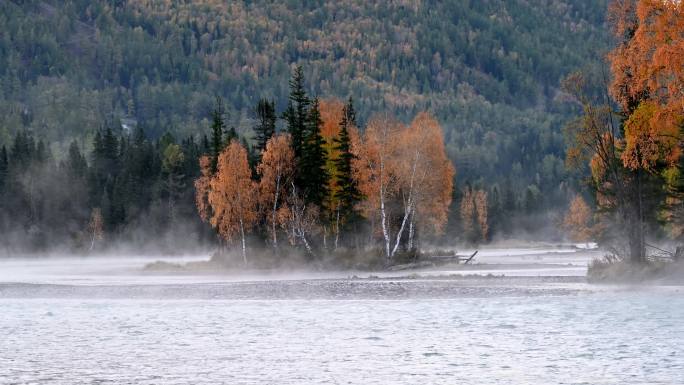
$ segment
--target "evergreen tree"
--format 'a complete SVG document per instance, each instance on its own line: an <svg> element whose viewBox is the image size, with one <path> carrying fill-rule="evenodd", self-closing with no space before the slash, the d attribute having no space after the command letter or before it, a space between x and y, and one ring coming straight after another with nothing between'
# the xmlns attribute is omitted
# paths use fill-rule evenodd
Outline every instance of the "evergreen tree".
<svg viewBox="0 0 684 385"><path fill-rule="evenodd" d="M3 195L4 187L7 182L8 171L9 165L9 161L6 147L4 145L0 151L0 197Z"/></svg>
<svg viewBox="0 0 684 385"><path fill-rule="evenodd" d="M211 168L212 173L216 172L218 157L222 150L225 144L224 139L225 125L224 116L224 112L221 98L217 96L216 105L212 113L212 129L210 146Z"/></svg>
<svg viewBox="0 0 684 385"><path fill-rule="evenodd" d="M35 148L33 138L28 131L23 130L16 133L11 150L11 156L12 162L18 169L28 167L33 156Z"/></svg>
<svg viewBox="0 0 684 385"><path fill-rule="evenodd" d="M338 186L335 196L339 203L338 211L343 223L349 222L356 214L354 209L356 204L363 198L358 189L357 183L353 176L352 162L355 157L351 150L351 140L349 134L349 128L356 125L353 103L350 96L348 103L344 106L342 119L339 124L340 128L339 138L334 139L336 145L335 149L340 153L335 162L337 173L336 182Z"/></svg>
<svg viewBox="0 0 684 385"><path fill-rule="evenodd" d="M511 185L510 180L506 180L502 190L502 218L501 229L505 235L510 235L513 231L513 226L512 219L517 213L518 207L516 195Z"/></svg>
<svg viewBox="0 0 684 385"><path fill-rule="evenodd" d="M537 211L539 203L539 191L537 187L533 185L531 185L526 188L521 206L525 211L526 214L531 214Z"/></svg>
<svg viewBox="0 0 684 385"><path fill-rule="evenodd" d="M211 151L211 148L210 143L208 138L205 133L205 135L202 136L201 147L201 153L204 154L209 155Z"/></svg>
<svg viewBox="0 0 684 385"><path fill-rule="evenodd" d="M226 135L224 141L224 148L230 144L233 140L238 140L239 136L234 126L231 126L226 133Z"/></svg>
<svg viewBox="0 0 684 385"><path fill-rule="evenodd" d="M34 157L33 157L35 161L39 164L45 164L48 159L49 154L45 144L43 140L41 139L40 139L37 144L35 148Z"/></svg>
<svg viewBox="0 0 684 385"><path fill-rule="evenodd" d="M319 108L319 100L315 99L309 113L306 123L306 130L307 134L302 151L299 174L301 187L305 193L305 198L307 202L322 206L327 190L329 176L326 166L327 155L324 145L324 140L321 133L322 121Z"/></svg>
<svg viewBox="0 0 684 385"><path fill-rule="evenodd" d="M489 227L489 234L495 234L502 228L503 209L501 199L501 195L498 186L495 185L488 196L488 205Z"/></svg>
<svg viewBox="0 0 684 385"><path fill-rule="evenodd" d="M300 159L302 157L306 139L308 138L307 127L307 122L309 118L309 109L311 102L307 96L304 87L304 76L302 66L297 66L289 83L290 91L288 106L283 116L287 124L287 131L291 134L293 151L296 159Z"/></svg>
<svg viewBox="0 0 684 385"><path fill-rule="evenodd" d="M65 165L68 175L74 178L82 178L86 176L88 166L85 158L80 151L77 143L74 139L71 143L69 147L68 154Z"/></svg>
<svg viewBox="0 0 684 385"><path fill-rule="evenodd" d="M182 151L185 155L183 165L183 175L190 180L196 178L199 174L199 165L197 159L201 156L202 152L200 148L193 137L191 136L183 141L182 146Z"/></svg>
<svg viewBox="0 0 684 385"><path fill-rule="evenodd" d="M256 144L255 151L260 155L264 150L269 139L275 134L276 126L276 122L275 103L262 98L259 100L255 109L257 124L254 128L256 135Z"/></svg>

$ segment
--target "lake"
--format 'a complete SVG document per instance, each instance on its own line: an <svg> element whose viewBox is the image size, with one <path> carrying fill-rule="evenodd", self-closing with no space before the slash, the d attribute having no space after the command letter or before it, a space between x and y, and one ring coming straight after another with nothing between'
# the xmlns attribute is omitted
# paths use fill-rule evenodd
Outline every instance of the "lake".
<svg viewBox="0 0 684 385"><path fill-rule="evenodd" d="M589 285L580 277L564 276L454 277L430 272L429 277L409 276L369 278L314 276L293 278L231 279L219 276L199 277L116 275L99 284L84 276L82 283L76 276L115 262L82 262L76 272L64 268L69 262L35 261L39 266L54 266L48 275L31 274L36 265L20 274L22 263L6 262L0 292L0 383L80 384L107 383L188 384L208 383L251 384L682 384L684 369L684 294L681 287L630 287ZM7 271L21 279L12 280Z"/></svg>

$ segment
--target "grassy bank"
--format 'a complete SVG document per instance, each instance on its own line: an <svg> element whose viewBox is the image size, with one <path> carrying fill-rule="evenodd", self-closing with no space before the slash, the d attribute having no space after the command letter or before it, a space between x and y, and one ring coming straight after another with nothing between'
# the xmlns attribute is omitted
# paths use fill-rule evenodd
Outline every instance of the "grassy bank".
<svg viewBox="0 0 684 385"><path fill-rule="evenodd" d="M684 261L675 261L668 259L648 259L640 263L634 263L619 257L613 255L609 255L593 261L588 267L587 278L590 283L665 283L680 284L684 283Z"/></svg>

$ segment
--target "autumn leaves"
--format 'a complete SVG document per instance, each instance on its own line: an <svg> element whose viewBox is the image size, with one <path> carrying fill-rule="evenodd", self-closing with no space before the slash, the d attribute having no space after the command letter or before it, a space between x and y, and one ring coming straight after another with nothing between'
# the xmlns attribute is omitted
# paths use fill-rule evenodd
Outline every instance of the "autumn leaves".
<svg viewBox="0 0 684 385"><path fill-rule="evenodd" d="M569 160L589 159L592 178L589 182L598 208L595 227L589 228L590 219L586 205L578 197L572 204L564 225L578 239L586 240L590 231L601 239L617 239L616 249L628 244L629 250L623 253L634 262L643 262L646 258L646 238L660 232L662 223L673 238L681 238L684 234L684 180L681 175L684 119L684 3L680 1L646 0L615 0L610 4L609 15L618 44L608 56L612 77L607 91L597 103L581 91L583 78L576 75L568 79L569 88L583 104L584 116L569 128L575 145L568 150ZM615 104L620 107L618 111L613 110Z"/></svg>
<svg viewBox="0 0 684 385"><path fill-rule="evenodd" d="M302 158L295 156L291 133L278 133L268 139L254 178L249 166L247 150L235 139L219 154L216 173L211 174L209 157L201 158L202 176L196 181L197 205L200 215L214 227L222 239L241 247L243 260L247 262L247 234L266 234L263 241L277 251L285 246L299 248L311 258L334 251L339 247L381 248L386 261L391 262L398 252L414 249L418 232L441 232L445 226L453 188L454 168L446 155L441 128L436 120L427 113L420 113L408 126L384 114L372 117L362 135L356 126L349 124L348 106L332 100L320 101L322 149L325 155L329 179L320 204L309 199L299 177ZM351 233L360 231L369 232L363 244L349 242ZM352 207L343 207L346 202L355 202ZM357 221L356 226L345 226L350 221Z"/></svg>
<svg viewBox="0 0 684 385"><path fill-rule="evenodd" d="M673 167L681 155L681 128L684 123L684 2L656 0L615 0L611 6L610 12L615 34L620 44L608 55L614 79L611 85L611 93L627 116L624 129L625 144L622 159L626 167L654 172L661 162Z"/></svg>
<svg viewBox="0 0 684 385"><path fill-rule="evenodd" d="M441 129L437 121L426 113L420 113L408 127L385 115L377 116L370 121L361 140L356 146L357 158L355 169L361 191L367 199L361 205L365 218L372 218L374 223L380 223L384 253L388 262L395 256L402 242L406 242L406 250L412 250L415 246L414 242L416 231L441 233L446 222L453 186L454 168L446 155Z"/></svg>

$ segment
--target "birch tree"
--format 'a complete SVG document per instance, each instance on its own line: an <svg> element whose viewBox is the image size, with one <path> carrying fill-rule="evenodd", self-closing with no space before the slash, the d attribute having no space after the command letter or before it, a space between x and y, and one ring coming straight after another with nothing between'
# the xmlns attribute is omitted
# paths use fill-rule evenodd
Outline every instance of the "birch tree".
<svg viewBox="0 0 684 385"><path fill-rule="evenodd" d="M368 124L362 140L358 141L355 150L357 156L354 162L354 167L359 183L359 189L367 199L361 208L367 217L378 215L379 219L383 242L383 248L387 263L392 259L391 238L389 222L389 201L398 190L398 185L395 171L397 151L397 134L405 129L402 124L386 115L377 115L370 120Z"/></svg>
<svg viewBox="0 0 684 385"><path fill-rule="evenodd" d="M246 150L238 141L234 140L218 155L216 172L212 175L210 174L211 160L208 156L201 159L202 176L195 183L197 191L196 200L200 216L209 222L212 227L216 229L221 238L229 242L239 239L241 244L243 263L247 264L246 241L246 235L253 227L257 219L257 212L256 183L252 180Z"/></svg>
<svg viewBox="0 0 684 385"><path fill-rule="evenodd" d="M361 143L356 146L355 172L358 178L359 189L367 199L362 208L365 215L379 217L385 255L388 263L392 261L404 241L412 249L416 227L437 232L442 231L445 224L453 186L454 169L445 152L441 128L437 122L428 113L420 113L408 127L386 116L375 117L369 123ZM393 230L391 224L396 216L398 225Z"/></svg>
<svg viewBox="0 0 684 385"><path fill-rule="evenodd" d="M289 134L282 134L272 137L266 144L265 149L262 155L262 161L257 167L257 172L260 176L259 189L259 202L262 210L268 213L269 228L273 249L278 249L277 231L278 226L282 220L281 218L290 216L286 213L289 209L286 201L288 189L291 185L294 171L294 155L291 145L291 138Z"/></svg>

